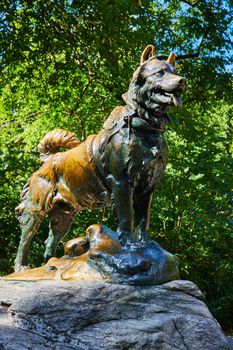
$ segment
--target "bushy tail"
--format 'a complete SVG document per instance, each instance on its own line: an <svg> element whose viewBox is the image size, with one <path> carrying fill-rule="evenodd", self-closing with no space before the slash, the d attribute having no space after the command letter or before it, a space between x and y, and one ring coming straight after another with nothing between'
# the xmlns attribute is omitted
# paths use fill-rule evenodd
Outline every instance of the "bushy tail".
<svg viewBox="0 0 233 350"><path fill-rule="evenodd" d="M40 159L42 163L46 162L49 158L51 154L54 154L58 152L60 148L65 148L70 149L75 147L79 145L80 144L80 140L76 138L75 133L67 131L60 129L55 129L55 130L48 132L38 145L38 148L40 152Z"/></svg>

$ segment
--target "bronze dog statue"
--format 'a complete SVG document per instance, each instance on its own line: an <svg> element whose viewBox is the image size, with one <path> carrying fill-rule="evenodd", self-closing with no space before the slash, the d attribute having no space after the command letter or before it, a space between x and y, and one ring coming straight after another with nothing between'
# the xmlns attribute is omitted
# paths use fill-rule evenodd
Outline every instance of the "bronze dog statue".
<svg viewBox="0 0 233 350"><path fill-rule="evenodd" d="M50 132L44 137L39 146L42 164L39 170L34 173L24 188L21 194L21 202L16 211L21 227L22 233L15 264L15 270L23 269L27 264L27 258L30 241L38 229L45 215L49 216L50 229L44 256L46 260L55 255L56 246L69 230L75 215L81 210L103 207L111 201L118 224L117 232L122 244L132 240L146 240L149 226L150 207L153 191L164 173L167 155L167 148L164 133L169 120L167 112L171 106L181 107L181 99L179 93L185 89L186 79L177 74L174 67L175 56L172 52L166 62L158 60L155 56L153 45L148 45L141 56L141 64L135 72L128 91L123 97L126 105L115 108L105 123L102 130L96 135L91 135L81 143L72 133L61 130L55 130ZM64 152L58 152L61 147L70 149Z"/></svg>

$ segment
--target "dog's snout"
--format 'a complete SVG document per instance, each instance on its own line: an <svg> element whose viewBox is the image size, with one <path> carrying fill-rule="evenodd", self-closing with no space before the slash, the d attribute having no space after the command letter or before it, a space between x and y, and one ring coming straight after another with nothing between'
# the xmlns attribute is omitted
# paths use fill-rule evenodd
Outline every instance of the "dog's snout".
<svg viewBox="0 0 233 350"><path fill-rule="evenodd" d="M187 84L187 82L186 78L182 77L180 77L179 84L179 85L182 90L186 88Z"/></svg>

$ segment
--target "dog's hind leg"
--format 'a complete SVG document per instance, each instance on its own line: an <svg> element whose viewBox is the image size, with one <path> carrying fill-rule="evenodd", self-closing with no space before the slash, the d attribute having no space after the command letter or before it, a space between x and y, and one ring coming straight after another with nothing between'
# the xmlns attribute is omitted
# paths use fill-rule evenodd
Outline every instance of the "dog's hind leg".
<svg viewBox="0 0 233 350"><path fill-rule="evenodd" d="M64 202L57 202L52 209L48 215L50 224L49 223L50 228L48 237L45 243L45 247L46 247L45 251L44 256L45 261L54 256L55 256L57 245L69 231L73 220L75 215L74 209L68 204Z"/></svg>
<svg viewBox="0 0 233 350"><path fill-rule="evenodd" d="M21 231L21 236L14 267L16 271L20 271L26 269L28 264L28 252L31 240L39 228L40 225L45 215L40 212L31 210L31 212L26 212L24 209L24 211L17 215L20 223Z"/></svg>
<svg viewBox="0 0 233 350"><path fill-rule="evenodd" d="M15 261L15 270L18 271L23 270L27 268L28 260L28 252L31 240L37 231L46 213L49 209L54 195L54 192L50 182L41 181L41 178L35 175L24 187L21 193L21 203L17 206L16 211L16 215L19 221L21 230L21 237Z"/></svg>

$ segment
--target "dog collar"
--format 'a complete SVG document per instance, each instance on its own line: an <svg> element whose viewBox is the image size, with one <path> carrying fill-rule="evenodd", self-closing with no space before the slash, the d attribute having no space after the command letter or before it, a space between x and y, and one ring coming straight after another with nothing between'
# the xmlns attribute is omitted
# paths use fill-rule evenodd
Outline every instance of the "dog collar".
<svg viewBox="0 0 233 350"><path fill-rule="evenodd" d="M152 126L145 120L141 118L136 116L132 116L131 121L131 128L138 130L143 130L154 133L163 133L167 130L166 129L165 125L162 125L158 128L156 128Z"/></svg>
<svg viewBox="0 0 233 350"><path fill-rule="evenodd" d="M151 125L148 121L141 117L139 115L135 109L133 108L128 104L127 103L127 107L128 113L127 114L124 118L125 123L129 126L127 127L137 130L142 130L153 133L164 133L166 130L166 125L170 123L170 119L167 114L165 114L161 117L154 115L158 120L160 122L156 125Z"/></svg>

